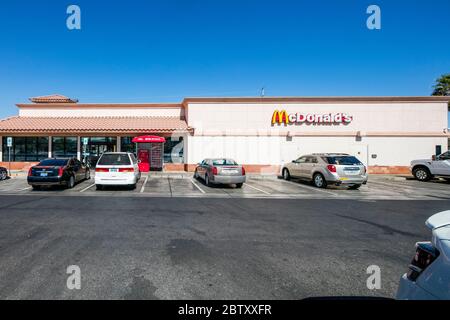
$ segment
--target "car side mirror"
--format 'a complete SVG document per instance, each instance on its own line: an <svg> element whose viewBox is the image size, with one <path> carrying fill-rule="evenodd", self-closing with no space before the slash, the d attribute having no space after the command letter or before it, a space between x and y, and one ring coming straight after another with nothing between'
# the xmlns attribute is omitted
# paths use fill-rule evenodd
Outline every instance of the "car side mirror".
<svg viewBox="0 0 450 320"><path fill-rule="evenodd" d="M292 163L297 163L297 161L296 160L292 160Z"/></svg>
<svg viewBox="0 0 450 320"><path fill-rule="evenodd" d="M436 155L432 155L432 161L436 161L437 159Z"/></svg>

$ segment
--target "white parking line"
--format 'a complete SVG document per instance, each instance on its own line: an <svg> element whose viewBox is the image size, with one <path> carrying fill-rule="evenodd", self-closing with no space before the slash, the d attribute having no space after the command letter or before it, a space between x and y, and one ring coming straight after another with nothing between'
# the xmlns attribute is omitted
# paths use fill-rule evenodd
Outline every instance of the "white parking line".
<svg viewBox="0 0 450 320"><path fill-rule="evenodd" d="M81 193L85 192L86 191L96 185L94 184L91 185L79 191Z"/></svg>
<svg viewBox="0 0 450 320"><path fill-rule="evenodd" d="M192 178L191 180L192 184L201 192L204 194L205 194L205 191L202 189L200 187Z"/></svg>
<svg viewBox="0 0 450 320"><path fill-rule="evenodd" d="M143 193L145 189L146 184L148 180L148 176L147 175L142 186L140 190L140 193Z"/></svg>
<svg viewBox="0 0 450 320"><path fill-rule="evenodd" d="M17 190L19 191L23 191L32 189L32 187L28 187L23 189Z"/></svg>
<svg viewBox="0 0 450 320"><path fill-rule="evenodd" d="M266 194L269 195L270 195L270 193L261 189L260 189L248 184L249 183L244 183L244 185L245 185L256 190Z"/></svg>
<svg viewBox="0 0 450 320"><path fill-rule="evenodd" d="M311 191L315 191L325 193L330 195L337 196L335 193L328 191L326 191L322 189L310 186L305 185L299 182L295 182L286 180L283 180L283 182L289 183L298 187L300 187Z"/></svg>

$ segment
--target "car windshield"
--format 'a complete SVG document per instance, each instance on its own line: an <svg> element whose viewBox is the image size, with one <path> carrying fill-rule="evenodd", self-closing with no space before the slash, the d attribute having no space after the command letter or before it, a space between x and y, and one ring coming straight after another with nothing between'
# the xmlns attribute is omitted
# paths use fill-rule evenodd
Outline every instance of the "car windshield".
<svg viewBox="0 0 450 320"><path fill-rule="evenodd" d="M238 165L237 164L234 160L230 159L215 159L213 160L212 161L213 165L216 166L234 165Z"/></svg>
<svg viewBox="0 0 450 320"><path fill-rule="evenodd" d="M128 155L129 154L104 154L100 159L98 163L98 165L130 165L131 163L130 159Z"/></svg>
<svg viewBox="0 0 450 320"><path fill-rule="evenodd" d="M326 161L330 164L337 165L358 165L362 164L356 157L352 156L336 156L334 157L326 157Z"/></svg>
<svg viewBox="0 0 450 320"><path fill-rule="evenodd" d="M46 159L48 160L44 160L39 163L38 166L66 166L69 160L70 159Z"/></svg>

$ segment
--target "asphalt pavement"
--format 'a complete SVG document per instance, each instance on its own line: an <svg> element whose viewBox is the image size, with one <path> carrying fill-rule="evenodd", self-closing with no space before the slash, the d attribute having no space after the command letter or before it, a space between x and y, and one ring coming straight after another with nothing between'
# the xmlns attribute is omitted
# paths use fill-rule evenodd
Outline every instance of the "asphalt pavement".
<svg viewBox="0 0 450 320"><path fill-rule="evenodd" d="M133 196L141 193L139 188L130 196L120 196L121 191L107 191L100 195L85 196L81 193L56 191L34 193L26 191L0 195L0 299L298 299L321 296L373 296L394 297L400 276L405 272L414 252L414 242L428 240L431 234L424 224L425 220L433 214L450 208L450 201L445 199L397 200L393 199L345 198L323 194L321 199L278 199L264 194L257 198L215 198L203 194L199 197L156 196L149 197ZM374 264L381 268L382 289L370 290L366 287L367 268ZM78 265L81 272L81 290L69 290L66 284L68 277L67 266ZM267 182L259 188L269 192L272 183Z"/></svg>

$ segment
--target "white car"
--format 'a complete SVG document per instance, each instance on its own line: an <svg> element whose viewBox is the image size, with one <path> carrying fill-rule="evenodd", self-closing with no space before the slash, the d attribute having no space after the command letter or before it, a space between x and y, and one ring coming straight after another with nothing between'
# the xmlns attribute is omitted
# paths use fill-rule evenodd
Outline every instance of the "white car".
<svg viewBox="0 0 450 320"><path fill-rule="evenodd" d="M432 242L420 242L416 244L416 253L409 267L409 272L401 277L399 288L397 294L397 299L412 300L450 300L450 210L435 214L427 220L426 224L432 231Z"/></svg>
<svg viewBox="0 0 450 320"><path fill-rule="evenodd" d="M450 151L449 151L437 156L432 155L431 159L415 160L411 162L411 171L413 175L417 180L422 181L426 181L430 180L435 177L441 177L450 182Z"/></svg>
<svg viewBox="0 0 450 320"><path fill-rule="evenodd" d="M110 185L125 185L135 189L137 183L140 179L141 175L136 157L132 153L118 152L111 152L102 154L97 163L95 171L95 182L97 190L103 189L103 186Z"/></svg>

